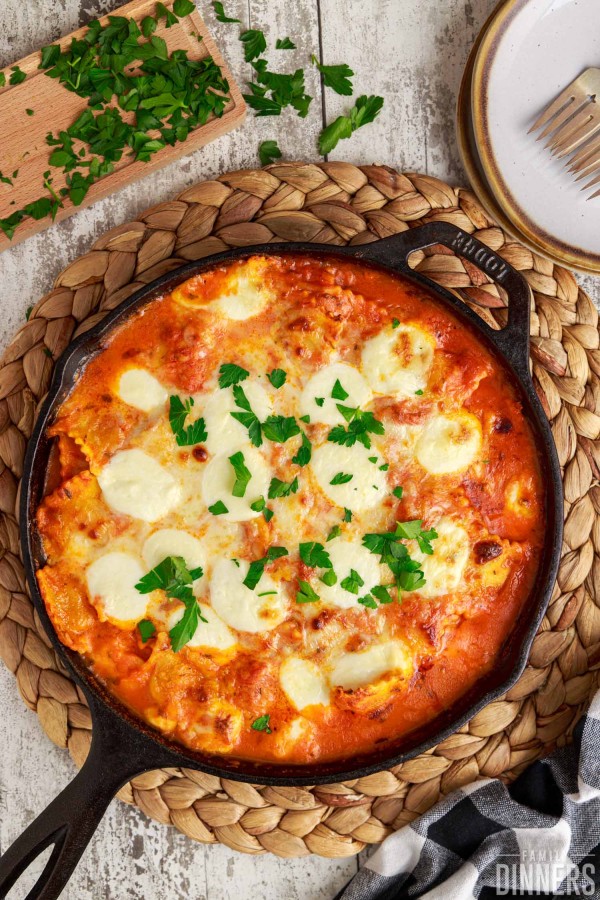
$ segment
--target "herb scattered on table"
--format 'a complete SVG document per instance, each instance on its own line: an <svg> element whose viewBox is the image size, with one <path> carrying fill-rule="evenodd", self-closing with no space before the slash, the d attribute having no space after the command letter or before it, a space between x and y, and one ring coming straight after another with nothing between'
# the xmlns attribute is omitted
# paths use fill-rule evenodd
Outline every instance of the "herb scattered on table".
<svg viewBox="0 0 600 900"><path fill-rule="evenodd" d="M240 34L240 40L244 45L244 55L246 62L250 62L258 57L265 51L267 46L265 36L261 30L253 29L248 29Z"/></svg>
<svg viewBox="0 0 600 900"><path fill-rule="evenodd" d="M340 95L350 96L353 92L353 87L350 79L354 76L354 72L347 64L333 65L325 65L320 63L314 54L311 58L313 63L318 69L322 76L324 85L330 88Z"/></svg>
<svg viewBox="0 0 600 900"><path fill-rule="evenodd" d="M241 23L241 20L234 18L228 17L224 10L224 4L218 0L213 0L212 5L218 22L223 23Z"/></svg>
<svg viewBox="0 0 600 900"><path fill-rule="evenodd" d="M275 140L268 140L261 143L259 147L259 157L262 166L265 166L282 157L282 153Z"/></svg>
<svg viewBox="0 0 600 900"><path fill-rule="evenodd" d="M282 39L280 38L276 40L275 48L279 50L292 50L296 49L296 46L288 36Z"/></svg>
<svg viewBox="0 0 600 900"><path fill-rule="evenodd" d="M359 128L374 121L383 106L384 101L382 97L361 95L357 100L354 107L350 110L349 114L340 116L327 126L321 133L319 137L319 150L322 155L326 155L333 150L341 139L347 139Z"/></svg>

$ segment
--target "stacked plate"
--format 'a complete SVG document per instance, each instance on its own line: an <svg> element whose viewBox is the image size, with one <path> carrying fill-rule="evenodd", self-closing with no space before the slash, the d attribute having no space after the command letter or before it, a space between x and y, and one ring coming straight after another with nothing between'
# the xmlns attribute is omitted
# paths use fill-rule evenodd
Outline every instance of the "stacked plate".
<svg viewBox="0 0 600 900"><path fill-rule="evenodd" d="M566 168L565 161L554 158L544 144L528 131L543 109L588 66L600 66L599 0L503 0L492 14L475 43L465 70L458 100L457 123L458 143L464 166L473 188L483 205L505 230L533 250L560 264L588 273L600 274L600 198L587 200L593 191L584 192Z"/></svg>

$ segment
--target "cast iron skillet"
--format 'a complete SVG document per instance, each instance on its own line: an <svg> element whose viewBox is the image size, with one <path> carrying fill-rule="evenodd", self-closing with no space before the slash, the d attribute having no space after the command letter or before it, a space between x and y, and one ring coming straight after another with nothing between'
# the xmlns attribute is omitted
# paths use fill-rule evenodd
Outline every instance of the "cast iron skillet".
<svg viewBox="0 0 600 900"><path fill-rule="evenodd" d="M549 426L530 379L528 358L530 294L526 281L502 259L465 232L449 224L438 221L371 244L343 248L301 243L264 246L230 251L181 267L140 290L67 349L55 367L53 382L28 446L21 490L20 523L23 558L32 600L58 655L82 689L90 706L94 734L88 758L77 776L0 858L0 897L4 897L32 861L44 850L53 845L53 852L27 900L54 900L66 884L112 797L124 783L143 772L157 768L185 766L218 776L252 783L299 786L354 779L403 762L445 739L479 710L511 687L523 671L531 644L555 583L562 537L562 485L559 465ZM103 337L142 306L172 289L193 275L220 264L250 256L255 253L275 256L306 255L319 258L353 259L398 274L431 291L510 369L520 390L525 413L534 430L547 492L547 538L535 587L493 671L453 707L400 742L352 759L308 766L250 762L192 752L145 726L96 681L79 656L60 643L48 617L34 573L45 562L34 514L42 498L50 447L44 431L85 363L102 349ZM506 328L494 332L459 299L408 268L408 254L439 242L475 264L505 289L510 300Z"/></svg>

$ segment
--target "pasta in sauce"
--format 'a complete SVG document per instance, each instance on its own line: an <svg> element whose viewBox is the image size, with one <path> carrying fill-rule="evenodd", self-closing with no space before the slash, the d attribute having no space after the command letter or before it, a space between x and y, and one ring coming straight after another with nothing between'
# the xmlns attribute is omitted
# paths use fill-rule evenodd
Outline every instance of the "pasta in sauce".
<svg viewBox="0 0 600 900"><path fill-rule="evenodd" d="M58 473L36 514L47 560L36 576L60 641L79 653L111 692L151 726L191 749L248 759L301 764L346 758L399 740L449 707L493 668L535 581L542 542L545 500L536 448L513 380L496 357L443 304L411 282L350 260L257 256L206 271L144 307L109 333L100 352L85 366L49 428L58 456Z"/></svg>

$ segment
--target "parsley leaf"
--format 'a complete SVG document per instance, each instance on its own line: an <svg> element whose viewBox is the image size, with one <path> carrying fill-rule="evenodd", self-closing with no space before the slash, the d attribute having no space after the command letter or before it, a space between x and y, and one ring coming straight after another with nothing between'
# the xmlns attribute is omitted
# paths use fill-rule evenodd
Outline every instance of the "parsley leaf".
<svg viewBox="0 0 600 900"><path fill-rule="evenodd" d="M341 534L341 529L339 525L336 525L331 528L326 540L328 542L333 539L337 537Z"/></svg>
<svg viewBox="0 0 600 900"><path fill-rule="evenodd" d="M265 556L251 563L247 575L242 583L251 590L255 588L263 574L266 565L271 562L281 557L289 555L286 548L278 546L271 546L268 550Z"/></svg>
<svg viewBox="0 0 600 900"><path fill-rule="evenodd" d="M249 29L240 34L240 39L244 44L244 54L246 62L250 62L260 56L266 49L266 41L264 33L261 30Z"/></svg>
<svg viewBox="0 0 600 900"><path fill-rule="evenodd" d="M241 20L233 18L227 16L225 12L223 3L218 0L213 0L212 5L218 22L225 24L226 23L241 23Z"/></svg>
<svg viewBox="0 0 600 900"><path fill-rule="evenodd" d="M177 653L189 642L194 635L198 627L200 621L207 623L209 622L202 616L197 600L192 594L191 596L182 598L185 605L185 609L182 618L169 630L169 635L173 652Z"/></svg>
<svg viewBox="0 0 600 900"><path fill-rule="evenodd" d="M350 522L352 519L352 515L353 515L351 510L347 508L344 508L344 516L343 521L346 522Z"/></svg>
<svg viewBox="0 0 600 900"><path fill-rule="evenodd" d="M169 632L173 651L178 652L193 636L198 626L199 621L205 621L200 612L200 608L192 590L193 581L201 577L203 573L202 568L189 569L182 557L172 556L166 558L140 580L135 587L142 594L150 593L155 590L163 590L169 598L177 599L184 603L185 608L182 618Z"/></svg>
<svg viewBox="0 0 600 900"><path fill-rule="evenodd" d="M60 56L60 46L56 44L41 47L41 60L38 68L42 69L46 69L56 64Z"/></svg>
<svg viewBox="0 0 600 900"><path fill-rule="evenodd" d="M0 72L0 87L4 87L6 84L6 78L4 73L2 72Z"/></svg>
<svg viewBox="0 0 600 900"><path fill-rule="evenodd" d="M307 581L300 579L298 583L299 589L296 595L296 603L309 603L321 600L319 596Z"/></svg>
<svg viewBox="0 0 600 900"><path fill-rule="evenodd" d="M419 389L415 391L415 395L420 396L422 396L424 392L422 389Z"/></svg>
<svg viewBox="0 0 600 900"><path fill-rule="evenodd" d="M354 76L354 72L347 64L333 65L324 65L320 63L314 55L311 58L313 63L322 75L324 85L332 89L338 94L349 96L353 93L353 88L350 79Z"/></svg>
<svg viewBox="0 0 600 900"><path fill-rule="evenodd" d="M165 5L161 2L156 2L156 15L158 19L162 18L166 18L166 28L169 28L178 23L178 19L174 13L167 9Z"/></svg>
<svg viewBox="0 0 600 900"><path fill-rule="evenodd" d="M295 477L291 483L284 482L274 477L270 483L268 494L269 499L273 499L281 497L285 497L297 493L299 486L298 479Z"/></svg>
<svg viewBox="0 0 600 900"><path fill-rule="evenodd" d="M245 380L251 374L247 370L235 364L229 363L224 363L219 370L219 384L220 388L226 388L237 384Z"/></svg>
<svg viewBox="0 0 600 900"><path fill-rule="evenodd" d="M283 369L275 368L267 375L268 379L274 388L278 389L282 387L286 380L287 376L286 372Z"/></svg>
<svg viewBox="0 0 600 900"><path fill-rule="evenodd" d="M257 111L257 115L279 115L282 109L291 105L302 119L307 115L312 98L305 93L304 70L300 68L291 74L276 73L268 70L268 62L264 59L258 59L252 64L256 74L256 82L247 82L250 93L243 96L249 105Z"/></svg>
<svg viewBox="0 0 600 900"><path fill-rule="evenodd" d="M250 508L254 511L259 512L263 511L266 505L265 497L261 495L257 500L250 504Z"/></svg>
<svg viewBox="0 0 600 900"><path fill-rule="evenodd" d="M22 83L27 77L25 73L17 65L10 68L12 73L8 82L12 85L16 85Z"/></svg>
<svg viewBox="0 0 600 900"><path fill-rule="evenodd" d="M372 412L336 404L337 409L343 416L348 424L348 429L341 425L333 427L328 436L328 441L349 447L354 445L357 440L368 450L371 446L371 439L367 436L371 433L376 434L383 434L385 430L383 424L375 418Z"/></svg>
<svg viewBox="0 0 600 900"><path fill-rule="evenodd" d="M277 416L273 415L268 417L262 425L264 436L269 440L280 443L284 443L290 438L300 434L300 429L294 417L286 417L279 415Z"/></svg>
<svg viewBox="0 0 600 900"><path fill-rule="evenodd" d="M417 590L425 584L424 574L419 561L412 559L405 544L400 543L404 540L417 540L421 551L430 555L434 552L430 542L438 536L434 528L423 533L421 520L415 520L398 524L394 532L364 534L363 545L373 553L381 556L381 563L387 565L393 574L398 591L412 591ZM390 602L386 600L381 602Z"/></svg>
<svg viewBox="0 0 600 900"><path fill-rule="evenodd" d="M366 607L373 609L377 609L377 604L371 595L368 594L358 599L358 603Z"/></svg>
<svg viewBox="0 0 600 900"><path fill-rule="evenodd" d="M395 329L399 327L400 323L400 321L396 318L394 317L392 320L392 328Z"/></svg>
<svg viewBox="0 0 600 900"><path fill-rule="evenodd" d="M259 147L259 157L261 166L265 166L282 157L281 151L276 141L274 140L266 140L261 143Z"/></svg>
<svg viewBox="0 0 600 900"><path fill-rule="evenodd" d="M150 38L156 30L157 26L157 20L150 16L146 16L141 23L141 27L142 33L146 38Z"/></svg>
<svg viewBox="0 0 600 900"><path fill-rule="evenodd" d="M208 511L213 515L218 516L229 512L229 511L225 504L220 500L218 500L212 505L208 507Z"/></svg>
<svg viewBox="0 0 600 900"><path fill-rule="evenodd" d="M154 625L149 619L144 619L138 622L138 628L142 642L144 644L156 633L156 629Z"/></svg>
<svg viewBox="0 0 600 900"><path fill-rule="evenodd" d="M388 588L392 586L377 585L372 588L370 593L379 600L381 604L385 605L389 604L393 602L393 599L390 593Z"/></svg>
<svg viewBox="0 0 600 900"><path fill-rule="evenodd" d="M251 473L245 464L243 452L239 451L228 458L234 470L236 478L232 490L233 497L244 497L248 484L252 477Z"/></svg>
<svg viewBox="0 0 600 900"><path fill-rule="evenodd" d="M270 727L270 714L265 714L255 719L251 726L252 729L256 731L264 732L268 734L272 734L272 730Z"/></svg>
<svg viewBox="0 0 600 900"><path fill-rule="evenodd" d="M401 486L397 486L392 491L393 495L399 499L402 499L403 493L403 489Z"/></svg>
<svg viewBox="0 0 600 900"><path fill-rule="evenodd" d="M319 580L323 583L328 586L333 586L337 581L337 576L333 569L330 569L325 571Z"/></svg>
<svg viewBox="0 0 600 900"><path fill-rule="evenodd" d="M281 50L292 50L296 49L296 45L293 43L289 37L282 38L277 38L275 48Z"/></svg>
<svg viewBox="0 0 600 900"><path fill-rule="evenodd" d="M312 455L312 445L306 434L302 431L302 438L301 445L296 453L292 458L292 462L302 467L306 465L310 462Z"/></svg>
<svg viewBox="0 0 600 900"><path fill-rule="evenodd" d="M350 593L357 594L360 587L364 586L364 581L358 572L351 568L350 570L350 574L340 582L340 587Z"/></svg>
<svg viewBox="0 0 600 900"><path fill-rule="evenodd" d="M319 407L323 407L325 399L326 398L320 397L316 397L315 400L315 404Z"/></svg>
<svg viewBox="0 0 600 900"><path fill-rule="evenodd" d="M190 14L195 11L195 4L190 0L175 0L173 6L173 10L176 15L180 17L184 17Z"/></svg>
<svg viewBox="0 0 600 900"><path fill-rule="evenodd" d="M254 446L259 447L262 445L262 426L257 416L252 410L246 395L243 389L238 383L233 386L233 393L236 404L245 412L231 412L230 415L248 429L250 440Z"/></svg>
<svg viewBox="0 0 600 900"><path fill-rule="evenodd" d="M308 542L299 544L299 553L302 560L306 565L313 568L318 567L330 569L332 565L329 554L324 548L322 544L315 542Z"/></svg>
<svg viewBox="0 0 600 900"><path fill-rule="evenodd" d="M340 472L334 476L330 482L330 485L340 485L345 484L351 481L355 477L351 474Z"/></svg>
<svg viewBox="0 0 600 900"><path fill-rule="evenodd" d="M324 129L319 136L319 152L323 155L330 153L341 139L349 138L355 130L373 121L379 113L384 102L382 97L364 95L358 98L349 115L340 116Z"/></svg>
<svg viewBox="0 0 600 900"><path fill-rule="evenodd" d="M331 393L331 398L342 401L347 399L349 395L347 391L343 387L338 378L336 380Z"/></svg>
<svg viewBox="0 0 600 900"><path fill-rule="evenodd" d="M169 421L178 446L190 446L206 441L207 435L204 418L202 416L186 427L185 422L194 404L192 396L183 402L177 395L170 396Z"/></svg>

